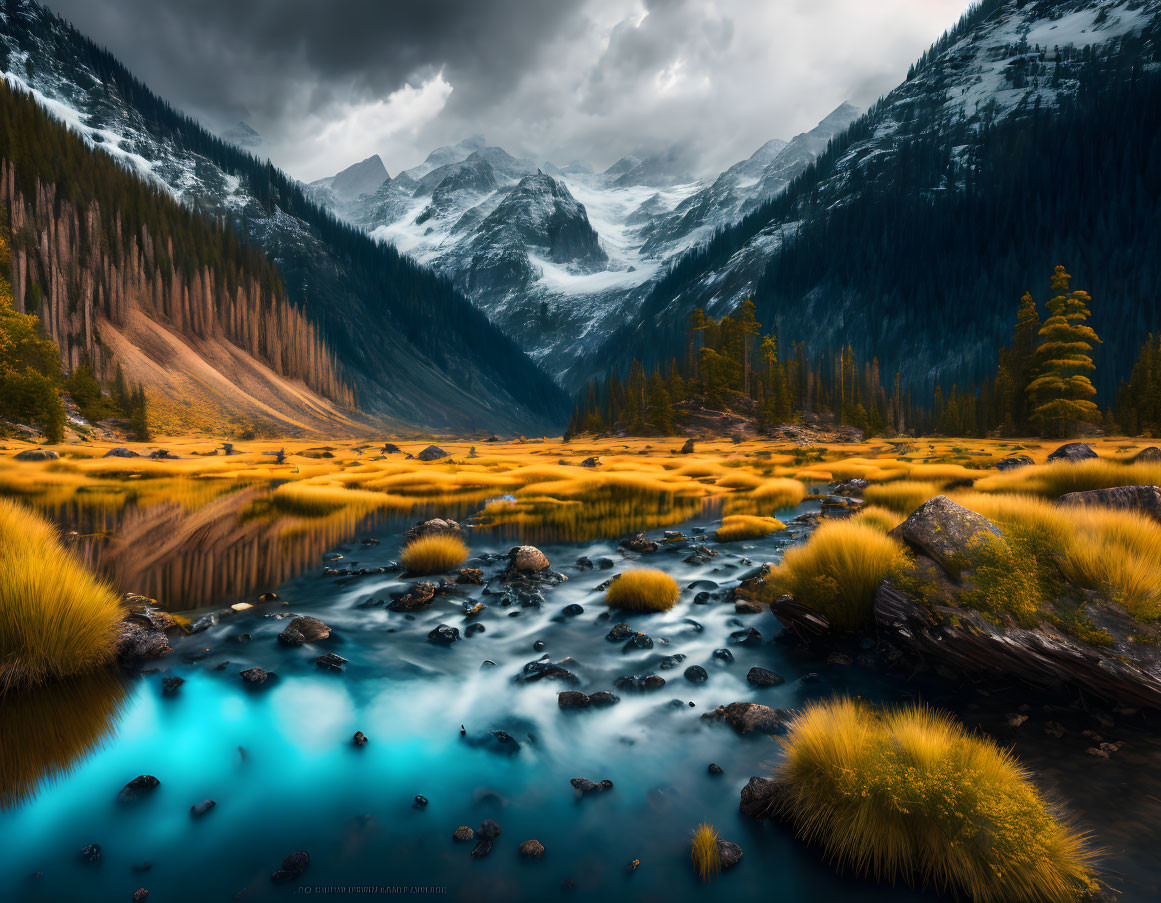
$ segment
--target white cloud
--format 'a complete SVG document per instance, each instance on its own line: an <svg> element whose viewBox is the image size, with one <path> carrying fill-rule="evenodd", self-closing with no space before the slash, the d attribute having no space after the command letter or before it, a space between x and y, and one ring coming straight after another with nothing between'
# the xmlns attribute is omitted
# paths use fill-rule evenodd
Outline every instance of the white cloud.
<svg viewBox="0 0 1161 903"><path fill-rule="evenodd" d="M275 148L275 161L305 182L331 175L347 163L336 164L336 159L352 162L379 153L386 160L409 153L420 131L440 115L454 89L441 72L417 85L406 84L383 99L336 104L309 118L299 140ZM344 155L336 158L337 149Z"/></svg>

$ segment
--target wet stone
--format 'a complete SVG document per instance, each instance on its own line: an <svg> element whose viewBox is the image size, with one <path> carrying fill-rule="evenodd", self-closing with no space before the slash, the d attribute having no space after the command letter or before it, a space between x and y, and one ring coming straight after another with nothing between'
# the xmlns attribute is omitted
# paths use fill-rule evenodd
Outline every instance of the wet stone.
<svg viewBox="0 0 1161 903"><path fill-rule="evenodd" d="M570 783L580 796L584 796L595 793L602 793L613 788L614 786L612 781L606 779L598 782L594 782L588 779L578 777L570 780Z"/></svg>
<svg viewBox="0 0 1161 903"><path fill-rule="evenodd" d="M658 665L659 669L664 670L671 670L677 667L686 659L686 655L682 653L676 653L670 655L664 656L660 661Z"/></svg>
<svg viewBox="0 0 1161 903"><path fill-rule="evenodd" d="M144 774L136 777L126 784L118 794L117 801L124 804L137 802L152 793L160 785L160 781L154 775Z"/></svg>
<svg viewBox="0 0 1161 903"><path fill-rule="evenodd" d="M279 642L288 646L298 646L319 641L328 638L331 634L331 630L328 625L315 618L306 616L299 616L294 618L279 636Z"/></svg>
<svg viewBox="0 0 1161 903"><path fill-rule="evenodd" d="M181 686L185 683L184 679L178 676L167 676L162 678L162 685L164 695L172 696L177 694Z"/></svg>
<svg viewBox="0 0 1161 903"><path fill-rule="evenodd" d="M574 684L579 683L579 679L563 665L573 662L569 658L557 663L550 662L548 655L544 655L540 658L525 665L520 674L516 676L517 682L525 683L538 681L544 679L560 680L567 683Z"/></svg>
<svg viewBox="0 0 1161 903"><path fill-rule="evenodd" d="M708 767L708 773L712 775L722 775L724 772L722 768L715 763L711 763Z"/></svg>
<svg viewBox="0 0 1161 903"><path fill-rule="evenodd" d="M623 623L619 623L612 628L606 636L607 640L614 642L630 638L635 635L635 631L632 630L628 624Z"/></svg>
<svg viewBox="0 0 1161 903"><path fill-rule="evenodd" d="M259 667L253 667L240 672L241 678L247 683L253 685L262 685L273 675Z"/></svg>
<svg viewBox="0 0 1161 903"><path fill-rule="evenodd" d="M617 688L644 691L655 691L665 686L665 679L657 675L635 675L618 677L613 683Z"/></svg>
<svg viewBox="0 0 1161 903"><path fill-rule="evenodd" d="M464 842L471 841L474 837L474 832L472 828L466 825L458 826L453 833L453 838L459 842Z"/></svg>
<svg viewBox="0 0 1161 903"><path fill-rule="evenodd" d="M584 607L576 603L572 603L562 608L562 614L571 617L577 616L584 613Z"/></svg>
<svg viewBox="0 0 1161 903"><path fill-rule="evenodd" d="M762 634L755 628L748 628L748 629L736 631L731 633L729 638L731 643L742 646L756 646L761 644L762 638Z"/></svg>
<svg viewBox="0 0 1161 903"><path fill-rule="evenodd" d="M201 817L209 813L216 805L215 801L207 799L190 807L190 813L192 817Z"/></svg>
<svg viewBox="0 0 1161 903"><path fill-rule="evenodd" d="M632 651L653 648L654 644L652 637L639 633L629 639L623 648L623 651Z"/></svg>
<svg viewBox="0 0 1161 903"><path fill-rule="evenodd" d="M733 653L729 649L723 648L714 650L712 656L714 659L727 664L733 663L734 659Z"/></svg>
<svg viewBox="0 0 1161 903"><path fill-rule="evenodd" d="M445 624L441 624L428 633L427 638L428 642L438 645L448 646L459 640L459 632L458 628Z"/></svg>
<svg viewBox="0 0 1161 903"><path fill-rule="evenodd" d="M485 632L485 625L477 622L469 624L465 629L464 634L465 637L470 637L476 634Z"/></svg>
<svg viewBox="0 0 1161 903"><path fill-rule="evenodd" d="M340 672L344 671L347 664L349 663L347 659L334 653L329 652L314 659L316 666L322 669L336 672Z"/></svg>
<svg viewBox="0 0 1161 903"><path fill-rule="evenodd" d="M368 739L362 731L358 731L353 735L352 742L355 747L363 747L368 741Z"/></svg>
<svg viewBox="0 0 1161 903"><path fill-rule="evenodd" d="M707 680L709 675L704 667L697 665L693 665L685 669L684 676L687 680L693 683L701 683Z"/></svg>
<svg viewBox="0 0 1161 903"><path fill-rule="evenodd" d="M770 670L756 666L751 668L747 674L747 682L756 687L763 688L781 685L785 682L785 678Z"/></svg>
<svg viewBox="0 0 1161 903"><path fill-rule="evenodd" d="M79 850L79 857L83 862L91 864L99 862L102 856L102 850L99 844L90 844Z"/></svg>
<svg viewBox="0 0 1161 903"><path fill-rule="evenodd" d="M412 808L419 809L425 809L428 805L428 799L422 795L415 795Z"/></svg>
<svg viewBox="0 0 1161 903"><path fill-rule="evenodd" d="M534 839L522 842L518 848L519 855L524 858L531 858L538 859L542 857L545 851L544 846L537 840Z"/></svg>
<svg viewBox="0 0 1161 903"><path fill-rule="evenodd" d="M589 697L591 705L597 707L605 707L613 705L619 702L620 698L614 694L608 691L600 691L593 694Z"/></svg>
<svg viewBox="0 0 1161 903"><path fill-rule="evenodd" d="M279 869L272 873L271 880L275 883L288 883L301 877L309 865L310 859L308 852L303 851L297 851L292 853L284 859Z"/></svg>
<svg viewBox="0 0 1161 903"><path fill-rule="evenodd" d="M558 694L558 705L562 708L589 708L592 704L591 696L578 691L564 691Z"/></svg>

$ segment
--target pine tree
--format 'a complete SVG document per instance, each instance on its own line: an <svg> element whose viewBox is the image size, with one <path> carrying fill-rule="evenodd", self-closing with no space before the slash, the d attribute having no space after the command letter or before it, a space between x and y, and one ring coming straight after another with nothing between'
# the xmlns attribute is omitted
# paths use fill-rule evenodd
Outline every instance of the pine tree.
<svg viewBox="0 0 1161 903"><path fill-rule="evenodd" d="M650 423L663 435L671 435L674 431L674 413L670 396L659 368L656 368L649 380L647 391L647 412Z"/></svg>
<svg viewBox="0 0 1161 903"><path fill-rule="evenodd" d="M1085 322L1090 315L1088 305L1091 299L1086 291L1069 291L1070 277L1062 266L1056 266L1051 285L1055 296L1046 304L1050 315L1038 331L1040 342L1035 355L1036 377L1028 386L1027 393L1032 403L1031 419L1048 435L1065 436L1080 423L1098 421L1100 417L1099 408L1090 400L1096 392L1087 374L1096 369L1090 355L1094 345L1100 341L1096 334Z"/></svg>

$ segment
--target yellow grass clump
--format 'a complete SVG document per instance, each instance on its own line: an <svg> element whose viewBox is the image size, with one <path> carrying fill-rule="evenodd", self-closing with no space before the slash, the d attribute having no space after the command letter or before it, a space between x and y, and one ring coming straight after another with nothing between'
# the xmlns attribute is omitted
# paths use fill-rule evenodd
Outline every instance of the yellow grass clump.
<svg viewBox="0 0 1161 903"><path fill-rule="evenodd" d="M1084 506L1058 507L1049 501L1025 495L978 493L953 494L952 499L997 523L1013 550L1012 570L1018 569L1032 577L1035 570L1041 572L1040 583L1049 585L1045 594L1054 597L1051 581L1061 576L1074 585L1093 590L1103 598L1123 605L1130 614L1141 620L1161 619L1161 523L1134 512ZM1053 599L1046 597L1036 607L1037 611Z"/></svg>
<svg viewBox="0 0 1161 903"><path fill-rule="evenodd" d="M605 601L610 607L635 612L648 612L667 611L675 605L679 596L679 588L675 580L663 571L652 569L637 569L627 571L615 578L606 591Z"/></svg>
<svg viewBox="0 0 1161 903"><path fill-rule="evenodd" d="M869 504L881 506L905 515L909 514L925 502L941 493L942 487L941 483L929 481L898 480L889 483L869 485L864 491L864 499Z"/></svg>
<svg viewBox="0 0 1161 903"><path fill-rule="evenodd" d="M985 477L976 482L975 489L986 492L1010 492L1034 494L1053 499L1070 492L1135 485L1161 485L1161 463L1144 462L1133 464L1101 459L1091 459L1077 463L1060 462L1029 466Z"/></svg>
<svg viewBox="0 0 1161 903"><path fill-rule="evenodd" d="M763 517L737 514L724 517L721 525L717 531L717 538L719 542L733 542L760 538L785 528L785 524L773 517Z"/></svg>
<svg viewBox="0 0 1161 903"><path fill-rule="evenodd" d="M804 500L806 493L806 487L797 480L786 478L773 478L765 481L751 492L751 497L775 509L796 506Z"/></svg>
<svg viewBox="0 0 1161 903"><path fill-rule="evenodd" d="M94 669L112 659L117 628L123 614L119 599L109 584L90 573L64 548L54 527L46 519L16 502L0 499L0 622L0 693L12 686L29 685Z"/></svg>
<svg viewBox="0 0 1161 903"><path fill-rule="evenodd" d="M718 833L711 824L702 823L692 832L691 859L701 881L708 881L722 871L722 858L718 843Z"/></svg>
<svg viewBox="0 0 1161 903"><path fill-rule="evenodd" d="M952 718L920 706L877 711L845 698L812 704L795 719L783 743L785 755L774 776L786 788L784 811L806 842L819 844L839 868L881 881L902 880L915 887L931 886L982 903L1062 903L1079 900L1097 889L1093 857L1085 838L1048 804L1013 757L990 740L970 735Z"/></svg>
<svg viewBox="0 0 1161 903"><path fill-rule="evenodd" d="M417 575L425 575L441 573L454 569L461 565L468 555L468 547L458 535L447 533L436 533L419 537L408 544L401 553L401 562L409 573Z"/></svg>
<svg viewBox="0 0 1161 903"><path fill-rule="evenodd" d="M902 545L873 526L854 520L827 520L815 530L806 544L788 549L779 565L772 570L766 584L766 593L775 595L790 594L798 601L825 615L834 627L841 630L854 629L866 622L872 610L874 594L880 584L902 560L904 553Z"/></svg>
<svg viewBox="0 0 1161 903"><path fill-rule="evenodd" d="M867 505L859 509L854 519L856 523L861 523L887 533L902 522L904 518L895 512L887 508L875 505Z"/></svg>

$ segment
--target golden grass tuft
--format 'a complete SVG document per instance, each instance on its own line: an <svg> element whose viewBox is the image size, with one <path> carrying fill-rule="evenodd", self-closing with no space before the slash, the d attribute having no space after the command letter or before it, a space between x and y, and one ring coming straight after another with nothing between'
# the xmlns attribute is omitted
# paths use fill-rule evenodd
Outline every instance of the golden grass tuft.
<svg viewBox="0 0 1161 903"><path fill-rule="evenodd" d="M667 611L675 605L680 593L679 588L675 580L663 571L652 569L637 569L624 572L613 581L606 591L605 601L610 607L635 612L650 612Z"/></svg>
<svg viewBox="0 0 1161 903"><path fill-rule="evenodd" d="M775 518L736 514L724 517L721 525L717 531L717 541L726 543L760 538L777 531L785 529L785 524Z"/></svg>
<svg viewBox="0 0 1161 903"><path fill-rule="evenodd" d="M904 519L901 515L887 508L875 505L866 505L859 509L854 519L855 522L864 524L886 533L898 526Z"/></svg>
<svg viewBox="0 0 1161 903"><path fill-rule="evenodd" d="M751 493L751 497L775 509L795 506L801 503L806 495L806 487L797 480L786 478L773 478L766 480Z"/></svg>
<svg viewBox="0 0 1161 903"><path fill-rule="evenodd" d="M0 499L0 622L0 693L14 686L41 684L48 680L91 670L112 660L117 627L124 614L118 598L110 585L92 574L64 548L53 525L38 514L14 501Z"/></svg>
<svg viewBox="0 0 1161 903"><path fill-rule="evenodd" d="M1124 606L1131 615L1142 620L1161 619L1161 523L1134 512L1092 507L1059 507L1048 501L1028 495L977 493L955 493L952 499L994 521L1015 548L1017 560L1034 563L1047 577L1062 576L1070 583L1094 591L1104 598ZM1053 600L1043 599L1037 607L1042 608Z"/></svg>
<svg viewBox="0 0 1161 903"><path fill-rule="evenodd" d="M773 595L790 594L798 601L824 614L835 628L842 630L854 629L865 623L871 614L874 595L879 585L903 559L904 553L902 545L873 526L856 520L827 520L815 530L806 544L788 549L779 565L772 570L766 584L766 592Z"/></svg>
<svg viewBox="0 0 1161 903"><path fill-rule="evenodd" d="M718 833L712 825L702 823L692 832L691 859L700 880L707 881L719 874L722 870L722 859L720 849L718 845Z"/></svg>
<svg viewBox="0 0 1161 903"><path fill-rule="evenodd" d="M408 544L401 553L401 562L409 573L416 575L427 575L447 572L460 566L468 555L468 547L458 535L446 533L438 533L419 537Z"/></svg>
<svg viewBox="0 0 1161 903"><path fill-rule="evenodd" d="M804 840L821 846L838 867L880 881L902 880L915 887L930 886L982 903L1079 900L1096 889L1094 858L1085 838L1047 803L1013 757L989 739L970 735L952 718L921 706L876 711L845 698L811 704L795 719L783 743L785 754L774 775L786 788L785 811Z"/></svg>
<svg viewBox="0 0 1161 903"><path fill-rule="evenodd" d="M1144 462L1137 464L1129 464L1103 459L1092 459L1076 463L1059 462L1025 467L985 477L977 481L974 488L986 492L1006 492L1034 494L1053 499L1070 492L1134 485L1161 485L1161 464Z"/></svg>
<svg viewBox="0 0 1161 903"><path fill-rule="evenodd" d="M942 493L941 483L929 481L898 480L889 483L869 485L863 492L865 502L870 505L876 505L890 509L904 515L908 515L925 502Z"/></svg>

